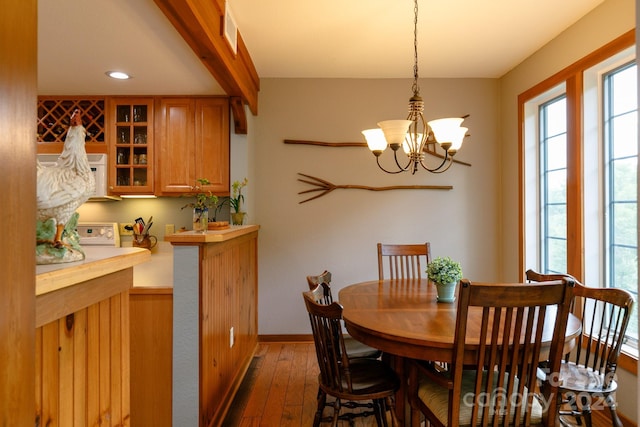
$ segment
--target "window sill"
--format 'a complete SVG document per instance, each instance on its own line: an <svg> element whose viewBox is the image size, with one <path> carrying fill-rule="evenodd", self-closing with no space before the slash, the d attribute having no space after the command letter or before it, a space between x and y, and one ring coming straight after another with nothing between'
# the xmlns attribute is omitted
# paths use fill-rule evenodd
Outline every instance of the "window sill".
<svg viewBox="0 0 640 427"><path fill-rule="evenodd" d="M627 371L637 376L638 360L638 356L636 351L636 354L632 354L629 352L621 352L621 353L618 359L618 366Z"/></svg>

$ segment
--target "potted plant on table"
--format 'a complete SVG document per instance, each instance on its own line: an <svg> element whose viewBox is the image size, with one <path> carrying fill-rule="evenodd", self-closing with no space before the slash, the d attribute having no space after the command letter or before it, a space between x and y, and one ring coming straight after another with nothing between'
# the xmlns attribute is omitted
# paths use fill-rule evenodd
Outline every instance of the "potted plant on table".
<svg viewBox="0 0 640 427"><path fill-rule="evenodd" d="M210 191L205 191L201 188L211 183L207 178L199 178L195 187L191 187L194 191L203 190L189 195L194 197L194 201L186 204L181 208L184 209L190 206L193 210L193 230L203 232L207 230L208 226L208 214L209 208L215 208L219 198Z"/></svg>
<svg viewBox="0 0 640 427"><path fill-rule="evenodd" d="M445 302L452 303L455 299L455 291L457 283L462 279L463 275L460 264L448 257L438 257L428 264L426 271L428 278L436 284L438 302Z"/></svg>
<svg viewBox="0 0 640 427"><path fill-rule="evenodd" d="M248 184L248 180L246 177L241 181L234 181L232 185L232 195L229 199L230 205L234 212L231 213L232 224L237 225L242 225L246 212L242 211L242 202L244 201L244 197L242 193L242 189Z"/></svg>

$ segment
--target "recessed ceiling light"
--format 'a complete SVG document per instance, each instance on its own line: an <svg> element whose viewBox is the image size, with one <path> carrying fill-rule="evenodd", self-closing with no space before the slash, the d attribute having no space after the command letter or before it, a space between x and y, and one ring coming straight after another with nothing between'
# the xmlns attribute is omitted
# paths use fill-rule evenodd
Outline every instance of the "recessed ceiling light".
<svg viewBox="0 0 640 427"><path fill-rule="evenodd" d="M129 74L123 72L117 71L107 71L105 74L110 77L115 79L124 80L132 78Z"/></svg>

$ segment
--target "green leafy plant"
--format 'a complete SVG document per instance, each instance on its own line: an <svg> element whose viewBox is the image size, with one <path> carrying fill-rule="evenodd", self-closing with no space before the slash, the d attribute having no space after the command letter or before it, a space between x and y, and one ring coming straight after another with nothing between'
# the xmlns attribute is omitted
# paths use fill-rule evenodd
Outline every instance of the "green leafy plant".
<svg viewBox="0 0 640 427"><path fill-rule="evenodd" d="M229 198L229 202L231 206L235 212L241 212L241 204L244 200L244 196L242 194L242 189L248 184L248 180L246 177L241 181L234 181L232 185L232 197Z"/></svg>
<svg viewBox="0 0 640 427"><path fill-rule="evenodd" d="M460 264L448 257L438 257L428 264L426 271L428 277L432 282L443 284L457 282L462 279L463 275Z"/></svg>
<svg viewBox="0 0 640 427"><path fill-rule="evenodd" d="M244 195L242 193L242 189L248 184L248 180L246 177L241 181L234 181L232 184L232 193L230 197L226 199L218 206L216 210L216 215L227 201L235 213L243 212L241 210L244 199Z"/></svg>
<svg viewBox="0 0 640 427"><path fill-rule="evenodd" d="M218 201L218 197L210 191L202 191L186 195L186 196L190 197L194 197L194 201L189 203L185 204L181 209L187 208L188 207L200 210L208 209L213 208L217 205ZM197 180L197 184L192 189L197 191L202 189L202 187L211 183L207 178L201 178Z"/></svg>

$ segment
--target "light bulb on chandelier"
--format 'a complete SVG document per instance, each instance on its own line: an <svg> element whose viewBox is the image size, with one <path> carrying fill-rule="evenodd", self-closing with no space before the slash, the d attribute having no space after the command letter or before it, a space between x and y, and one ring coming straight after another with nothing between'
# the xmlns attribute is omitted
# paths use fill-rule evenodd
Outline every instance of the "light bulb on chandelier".
<svg viewBox="0 0 640 427"><path fill-rule="evenodd" d="M409 171L414 175L419 167L433 173L441 173L449 169L453 161L453 157L460 148L468 129L460 126L464 118L447 118L434 120L426 122L423 115L424 103L419 93L418 78L417 33L418 9L418 0L414 0L414 66L413 95L409 101L409 112L406 120L389 120L378 122L379 128L362 131L369 148L375 156L378 166L385 172L394 174ZM437 143L445 152L441 163L432 169L425 164L425 152L435 153ZM380 156L386 149L388 145L393 151L397 170L391 171L384 168L380 162ZM400 146L407 157L407 163L403 165L398 157Z"/></svg>

